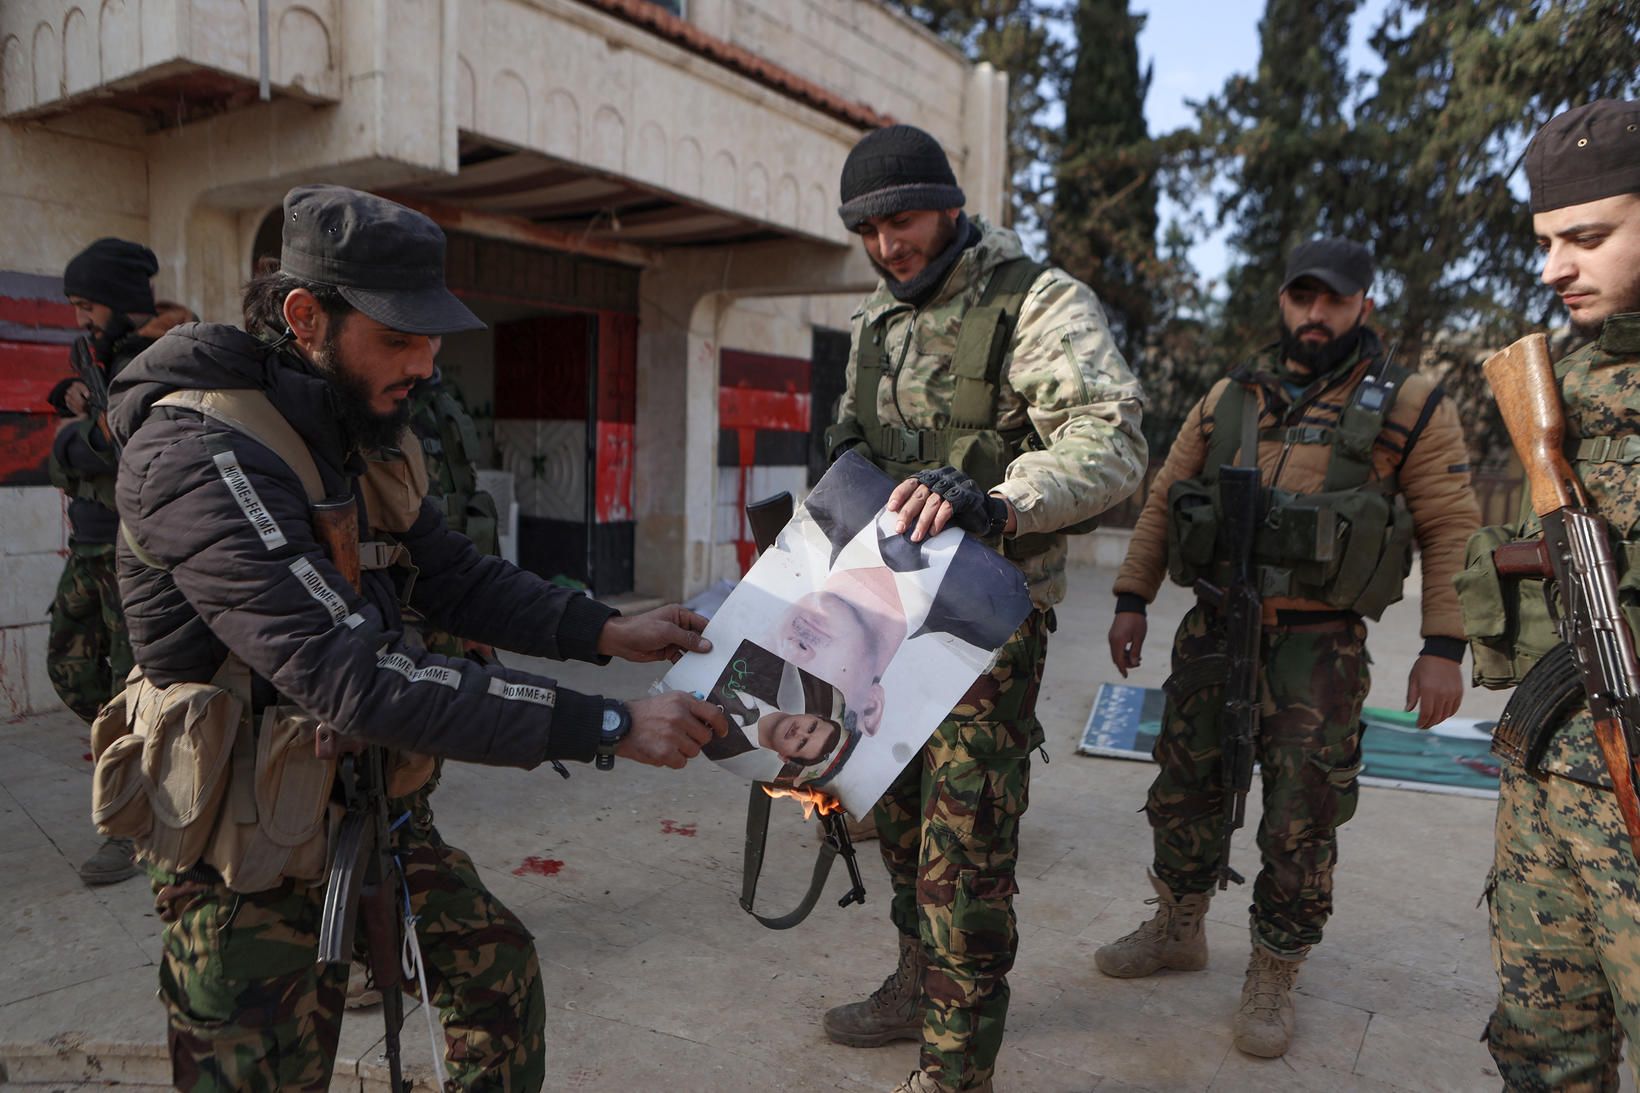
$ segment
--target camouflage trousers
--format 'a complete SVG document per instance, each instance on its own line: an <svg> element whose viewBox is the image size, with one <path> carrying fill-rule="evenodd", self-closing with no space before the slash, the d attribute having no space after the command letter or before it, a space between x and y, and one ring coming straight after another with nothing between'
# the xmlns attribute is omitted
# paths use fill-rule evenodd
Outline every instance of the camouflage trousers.
<svg viewBox="0 0 1640 1093"><path fill-rule="evenodd" d="M1501 993L1486 1032L1490 1050L1508 1091L1616 1091L1624 1037L1640 1044L1640 891L1635 886L1636 861L1612 792L1557 775L1535 776L1512 764L1503 764L1495 833L1495 864L1488 890L1493 961Z"/></svg>
<svg viewBox="0 0 1640 1093"><path fill-rule="evenodd" d="M323 1090L329 1088L341 1027L348 967L319 967L315 961L324 889L288 881L267 893L241 894L152 870L158 914L165 922L159 993L167 1009L174 1087L192 1090ZM433 1005L439 1009L450 1076L463 1090L540 1090L544 1080L544 998L533 940L520 921L485 888L466 853L445 844L431 822L430 785L394 804L394 815L409 815L392 836L410 896ZM419 1019L405 1022L401 1040L420 1034ZM380 1023L379 1011L354 1017Z"/></svg>
<svg viewBox="0 0 1640 1093"><path fill-rule="evenodd" d="M61 701L89 725L102 707L123 686L134 662L120 605L113 544L73 544L51 605L46 672Z"/></svg>
<svg viewBox="0 0 1640 1093"><path fill-rule="evenodd" d="M902 935L920 937L929 962L924 984L926 1002L920 1066L953 1090L978 1087L991 1077L1003 1037L1009 998L1007 979L1018 945L1013 907L1019 822L1028 804L1029 752L1043 742L1043 732L1034 712L1045 662L1047 631L1045 614L1035 611L1005 645L991 671L978 679L873 810L892 886L891 919Z"/></svg>
<svg viewBox="0 0 1640 1093"><path fill-rule="evenodd" d="M1261 858L1250 910L1255 941L1278 954L1301 955L1319 941L1332 908L1332 874L1337 855L1336 830L1355 813L1361 764L1361 710L1369 685L1365 624L1357 620L1308 626L1265 628L1261 652L1262 717L1256 755L1262 769L1263 816L1256 836ZM1216 883L1215 869L1223 848L1223 795L1219 715L1225 698L1221 681L1175 695L1189 677L1188 667L1203 656L1223 652L1222 638L1207 610L1197 607L1187 614L1176 635L1162 728L1152 755L1161 768L1147 797L1146 811L1153 830L1156 875L1177 895L1209 891Z"/></svg>

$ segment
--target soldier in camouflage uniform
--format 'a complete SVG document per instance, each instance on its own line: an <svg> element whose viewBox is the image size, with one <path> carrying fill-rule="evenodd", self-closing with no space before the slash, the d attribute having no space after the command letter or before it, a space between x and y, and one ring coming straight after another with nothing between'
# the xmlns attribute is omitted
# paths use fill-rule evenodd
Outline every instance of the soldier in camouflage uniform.
<svg viewBox="0 0 1640 1093"><path fill-rule="evenodd" d="M124 682L132 667L132 655L120 606L114 562L114 541L117 524L112 498L118 461L107 431L106 406L98 405L87 382L98 377L74 375L61 379L47 398L65 420L54 439L49 465L52 482L67 495L71 530L66 561L51 606L47 653L47 675L63 703L88 724ZM191 317L183 307L155 302L151 281L159 266L147 246L109 237L93 243L69 262L63 275L64 291L84 332L73 351L79 367L99 372L101 390L129 362L167 329ZM89 885L116 883L137 873L128 839L109 839L79 868L81 879Z"/></svg>
<svg viewBox="0 0 1640 1093"><path fill-rule="evenodd" d="M1291 989L1299 967L1330 914L1338 829L1356 811L1361 754L1361 707L1369 687L1365 622L1400 596L1414 533L1422 551L1424 648L1409 678L1407 709L1418 706L1420 729L1453 715L1461 699L1462 626L1452 579L1479 519L1457 412L1429 380L1391 365L1370 328L1372 261L1364 246L1336 239L1302 243L1291 255L1279 301L1283 339L1216 383L1191 412L1152 485L1114 588L1118 601L1108 643L1119 672L1138 666L1146 632L1145 611L1166 573L1188 586L1198 578L1222 585L1228 545L1201 516L1218 512L1217 467L1244 461L1240 451L1251 439L1262 474L1263 502L1277 512L1301 495L1351 514L1367 554L1350 549L1353 539L1265 541L1284 525L1273 510L1253 548L1264 601L1259 673L1263 716L1256 745L1263 776L1263 816L1257 839L1262 858L1251 905L1252 952L1233 1032L1238 1049L1263 1058L1285 1054L1295 1026ZM1164 968L1192 972L1208 964L1203 922L1225 848L1221 754L1225 637L1220 616L1205 602L1188 612L1175 637L1163 724L1153 755L1160 768L1145 805L1154 836L1154 918L1095 953L1099 971L1114 977L1144 977ZM1319 559L1349 558L1363 571L1328 573ZM1382 526L1365 527L1377 512Z"/></svg>
<svg viewBox="0 0 1640 1093"><path fill-rule="evenodd" d="M1633 1064L1640 1031L1640 871L1617 808L1579 681L1566 712L1527 727L1525 762L1502 763L1494 867L1488 890L1493 953L1501 993L1487 1030L1490 1049L1507 1090L1617 1090L1624 1038ZM1542 127L1525 154L1533 225L1544 259L1541 279L1561 296L1576 332L1589 340L1555 365L1565 417L1565 449L1593 507L1628 545L1640 538L1640 483L1635 435L1640 429L1640 103L1603 100L1562 113ZM1502 606L1477 593L1498 580L1466 580L1486 574L1492 539L1479 536L1466 573L1465 608L1478 663L1503 655L1522 668L1556 644L1536 583L1505 595L1519 632L1501 634L1484 619ZM1632 569L1621 581L1621 602L1632 630L1636 611ZM1635 546L1615 546L1619 567L1633 566ZM1511 700L1511 712L1534 686L1528 681ZM1519 533L1542 534L1534 516ZM1490 682L1514 683L1507 667Z"/></svg>
<svg viewBox="0 0 1640 1093"><path fill-rule="evenodd" d="M1054 604L1064 596L1066 544L1061 530L1088 520L1128 495L1140 481L1147 453L1139 428L1143 394L1113 343L1100 304L1085 284L1028 260L1016 235L963 214L964 198L942 150L929 135L907 125L869 133L850 154L843 170L841 215L884 279L853 318L852 347L839 423L827 433L832 455L853 447L902 480L889 503L915 542L953 523L985 538L1025 570L1035 609L879 802L874 814L893 888L890 915L900 938L899 966L867 1000L830 1009L823 1024L833 1041L863 1048L903 1039L921 1040L920 1068L898 1088L906 1093L990 1089L1008 1006L1007 980L1017 943L1013 906L1019 823L1027 803L1030 751L1044 742L1035 709Z"/></svg>

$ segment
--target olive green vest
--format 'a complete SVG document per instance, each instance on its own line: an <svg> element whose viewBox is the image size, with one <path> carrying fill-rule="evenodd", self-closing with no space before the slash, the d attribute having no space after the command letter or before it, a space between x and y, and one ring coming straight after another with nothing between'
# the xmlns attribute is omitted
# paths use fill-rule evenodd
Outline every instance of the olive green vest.
<svg viewBox="0 0 1640 1093"><path fill-rule="evenodd" d="M1009 464L1021 453L1046 447L1030 424L1004 432L996 427L1003 364L1008 358L1021 308L1032 285L1048 267L1023 256L999 264L991 274L980 300L963 314L951 365L955 381L948 424L928 429L882 423L878 411L878 390L888 375L885 344L889 312L865 327L855 357L855 417L826 430L826 449L833 458L846 446L862 442L876 465L898 480L928 469L951 465L969 476L983 492L1002 484ZM1090 532L1097 523L1091 519L1050 534L1022 535L1001 544L1005 554L1018 560L1050 548L1054 535Z"/></svg>
<svg viewBox="0 0 1640 1093"><path fill-rule="evenodd" d="M1335 426L1296 425L1271 427L1256 433L1259 441L1275 440L1285 445L1328 444L1328 469L1320 492L1307 494L1275 489L1265 490L1265 512L1253 548L1263 596L1313 600L1374 619L1402 596L1402 586L1410 568L1414 527L1401 497L1396 476L1372 482L1373 450L1409 371L1388 361L1370 370L1353 391ZM1245 425L1244 414L1258 415L1258 401L1248 386L1232 380L1215 408L1204 468L1199 476L1173 483L1168 494L1168 565L1171 578L1189 588L1198 578L1223 583L1230 546L1219 541L1222 522L1219 469L1233 462Z"/></svg>

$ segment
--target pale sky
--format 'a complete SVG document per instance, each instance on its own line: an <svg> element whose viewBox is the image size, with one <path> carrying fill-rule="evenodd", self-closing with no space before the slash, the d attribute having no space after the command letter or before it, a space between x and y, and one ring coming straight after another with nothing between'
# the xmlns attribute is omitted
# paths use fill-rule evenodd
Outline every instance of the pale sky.
<svg viewBox="0 0 1640 1093"><path fill-rule="evenodd" d="M1154 62L1154 75L1145 107L1151 135L1159 135L1193 123L1194 115L1185 102L1204 98L1220 89L1233 72L1253 73L1259 60L1258 23L1266 6L1263 0L1133 0L1132 11L1149 16L1138 40L1142 64ZM1351 26L1350 64L1352 71L1375 73L1382 67L1366 42L1389 6L1389 0L1364 0ZM1228 264L1223 237L1213 237L1198 244L1192 251L1193 262L1204 277L1220 277ZM1160 209L1164 226L1170 216L1170 204L1164 198Z"/></svg>

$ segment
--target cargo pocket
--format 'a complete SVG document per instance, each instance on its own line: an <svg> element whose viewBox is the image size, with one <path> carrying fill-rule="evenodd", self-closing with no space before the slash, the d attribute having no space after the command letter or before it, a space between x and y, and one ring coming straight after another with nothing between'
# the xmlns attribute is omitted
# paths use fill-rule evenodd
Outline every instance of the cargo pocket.
<svg viewBox="0 0 1640 1093"><path fill-rule="evenodd" d="M1358 742L1353 758L1341 764L1331 766L1324 757L1315 757L1311 761L1323 770L1325 783L1336 804L1333 827L1341 827L1352 818L1357 809L1359 797L1359 778L1364 768L1364 762Z"/></svg>
<svg viewBox="0 0 1640 1093"><path fill-rule="evenodd" d="M222 824L207 861L221 873L227 886L237 892L262 892L277 885L284 877L313 882L324 876L331 815L331 797L336 761L315 756L314 741L317 721L294 706L280 705L264 709L256 744L252 810L235 809L230 821Z"/></svg>
<svg viewBox="0 0 1640 1093"><path fill-rule="evenodd" d="M954 956L960 956L962 965L972 973L980 976L1004 974L1012 961L1016 940L1016 928L1011 902L1019 890L1014 870L965 869L958 874L949 932L949 951Z"/></svg>
<svg viewBox="0 0 1640 1093"><path fill-rule="evenodd" d="M234 738L243 706L236 696L212 684L180 683L160 690L141 680L122 693L93 732L97 741L112 739L98 758L93 785L93 818L102 834L134 838L143 858L163 870L182 872L201 860L222 807ZM129 732L119 733L118 718L126 718Z"/></svg>

